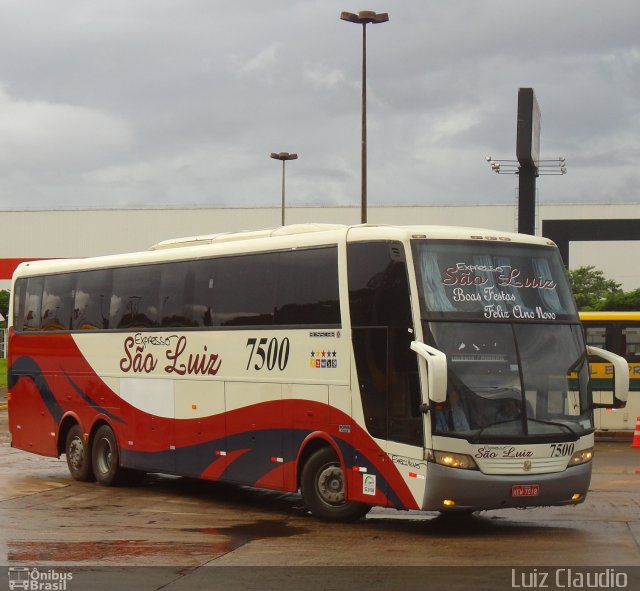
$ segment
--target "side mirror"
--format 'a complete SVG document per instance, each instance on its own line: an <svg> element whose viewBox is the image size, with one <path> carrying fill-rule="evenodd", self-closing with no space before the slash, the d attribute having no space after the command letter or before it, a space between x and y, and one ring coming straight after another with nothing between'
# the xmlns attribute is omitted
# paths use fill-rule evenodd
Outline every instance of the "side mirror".
<svg viewBox="0 0 640 591"><path fill-rule="evenodd" d="M437 403L442 403L446 401L447 385L447 359L445 354L441 351L418 341L412 341L410 347L415 352L426 361L428 377L428 393L429 399Z"/></svg>
<svg viewBox="0 0 640 591"><path fill-rule="evenodd" d="M587 346L587 350L588 354L600 357L613 365L614 369L614 398L623 403L627 402L629 390L629 367L627 362L624 358L604 349L592 346Z"/></svg>

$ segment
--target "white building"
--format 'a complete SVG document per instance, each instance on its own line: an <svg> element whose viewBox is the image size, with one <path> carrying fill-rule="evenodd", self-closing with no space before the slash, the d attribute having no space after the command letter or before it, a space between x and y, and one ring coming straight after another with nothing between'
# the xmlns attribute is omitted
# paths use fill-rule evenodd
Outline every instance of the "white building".
<svg viewBox="0 0 640 591"><path fill-rule="evenodd" d="M18 210L0 211L0 218L4 236L0 253L0 289L6 289L17 260L40 258L75 258L143 250L160 241L183 236L274 227L280 225L280 208L171 209L97 210ZM368 221L373 224L420 224L457 225L511 231L517 229L517 209L516 205L476 205L451 206L369 206ZM620 282L625 290L640 288L640 234L636 241L582 242L570 244L570 268L593 265L604 272L607 277ZM537 235L545 220L619 219L640 220L640 203L619 204L542 204L537 208ZM312 222L358 224L360 219L359 206L347 207L290 207L286 213L288 223Z"/></svg>

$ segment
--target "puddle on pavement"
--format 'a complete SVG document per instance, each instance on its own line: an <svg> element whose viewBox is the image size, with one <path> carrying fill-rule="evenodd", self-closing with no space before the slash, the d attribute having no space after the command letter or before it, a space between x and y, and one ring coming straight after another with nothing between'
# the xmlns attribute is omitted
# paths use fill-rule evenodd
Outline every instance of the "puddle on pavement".
<svg viewBox="0 0 640 591"><path fill-rule="evenodd" d="M291 526L284 522L264 520L252 523L218 528L183 528L178 531L189 533L198 533L219 538L196 542L152 542L145 540L119 540L72 542L24 541L13 541L8 543L8 560L12 562L26 563L47 562L104 562L143 559L169 563L208 559L231 552L252 541L260 539L289 537L306 533L307 529Z"/></svg>
<svg viewBox="0 0 640 591"><path fill-rule="evenodd" d="M251 541L262 539L284 538L307 533L307 529L293 526L281 521L260 520L254 523L234 525L229 527L217 528L184 528L179 531L188 532L201 533L228 537L232 551Z"/></svg>
<svg viewBox="0 0 640 591"><path fill-rule="evenodd" d="M25 541L14 541L8 543L8 560L12 562L25 563L50 562L107 562L114 560L148 559L153 557L154 561L162 560L168 564L172 563L183 558L193 558L199 556L209 556L223 554L229 551L228 543L224 541L218 543L204 544L199 543L151 542L144 540L111 540L107 541L59 542Z"/></svg>
<svg viewBox="0 0 640 591"><path fill-rule="evenodd" d="M23 476L5 480L0 483L0 500L7 500L18 497L26 496L69 486L69 482L48 480L38 476Z"/></svg>

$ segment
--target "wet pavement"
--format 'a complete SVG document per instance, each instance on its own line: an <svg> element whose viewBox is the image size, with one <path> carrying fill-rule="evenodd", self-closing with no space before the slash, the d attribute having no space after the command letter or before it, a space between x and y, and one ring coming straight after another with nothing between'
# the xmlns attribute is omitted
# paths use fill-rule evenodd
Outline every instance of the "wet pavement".
<svg viewBox="0 0 640 591"><path fill-rule="evenodd" d="M597 443L593 477L586 503L573 507L484 512L469 518L445 518L435 513L401 512L374 508L365 520L352 524L325 524L308 515L299 496L172 477L150 476L134 487L110 488L71 480L64 459L47 458L12 449L9 445L6 410L0 410L0 562L9 567L94 568L157 567L158 582L148 588L162 588L173 580L177 589L186 571L194 576L203 567L358 567L363 582L381 567L468 567L500 566L505 567L640 567L640 448L632 448L629 442L601 442ZM144 580L156 582L149 574Z"/></svg>

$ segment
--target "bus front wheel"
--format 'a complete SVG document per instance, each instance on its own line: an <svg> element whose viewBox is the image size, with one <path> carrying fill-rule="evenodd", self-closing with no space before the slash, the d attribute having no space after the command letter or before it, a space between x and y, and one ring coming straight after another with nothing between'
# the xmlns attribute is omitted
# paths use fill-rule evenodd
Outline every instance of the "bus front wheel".
<svg viewBox="0 0 640 591"><path fill-rule="evenodd" d="M370 509L369 505L358 502L345 500L345 487L343 471L339 460L333 449L325 447L315 451L304 466L301 478L301 490L303 498L313 515L324 521L335 522L347 522L354 521L364 516Z"/></svg>
<svg viewBox="0 0 640 591"><path fill-rule="evenodd" d="M116 439L112 429L107 425L102 425L96 432L93 440L92 451L92 459L94 474L97 482L102 485L107 486L117 485L122 475L122 469L119 465L119 454Z"/></svg>
<svg viewBox="0 0 640 591"><path fill-rule="evenodd" d="M94 479L94 475L92 467L92 461L90 447L85 441L83 437L83 432L79 425L76 424L72 426L67 435L65 443L65 452L68 468L72 478L78 481L90 481Z"/></svg>

